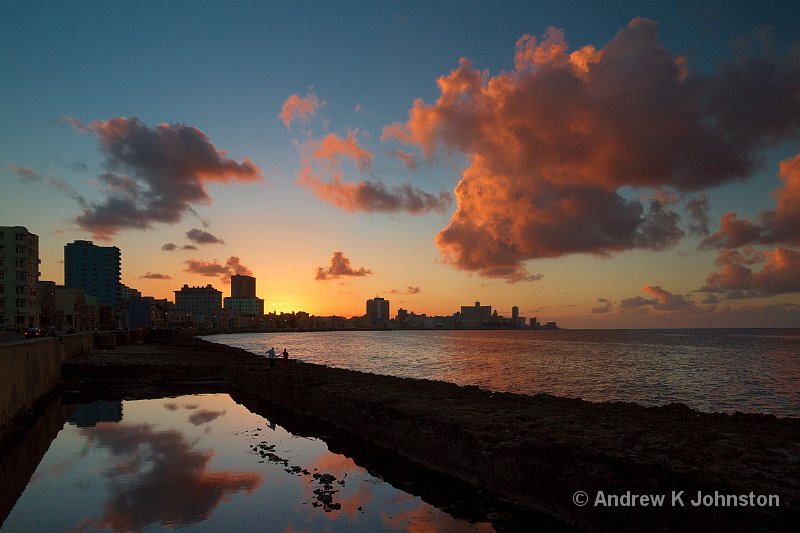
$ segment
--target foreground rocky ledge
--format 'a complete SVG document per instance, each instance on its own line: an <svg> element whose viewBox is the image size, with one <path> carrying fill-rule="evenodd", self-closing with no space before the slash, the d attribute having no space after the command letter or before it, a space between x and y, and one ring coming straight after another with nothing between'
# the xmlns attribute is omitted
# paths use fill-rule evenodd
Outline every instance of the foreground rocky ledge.
<svg viewBox="0 0 800 533"><path fill-rule="evenodd" d="M86 353L63 363L63 390L129 396L176 382L200 385L216 382L225 384L235 395L262 402L333 427L359 442L365 449L379 447L434 472L450 476L553 518L555 523L590 530L691 530L787 530L800 520L800 420L750 414L702 414L678 404L647 408L629 403L595 403L546 395L530 396L492 392L440 382L390 377L294 362L285 367L280 359L269 369L265 360L245 351L196 339L184 339L162 344L139 344ZM692 506L698 491L706 495L777 495L779 507L741 506ZM662 506L625 505L633 495L666 495ZM626 496L614 507L595 505L599 494ZM575 493L582 490L589 499L584 507L574 504ZM671 495L683 491L683 508Z"/></svg>

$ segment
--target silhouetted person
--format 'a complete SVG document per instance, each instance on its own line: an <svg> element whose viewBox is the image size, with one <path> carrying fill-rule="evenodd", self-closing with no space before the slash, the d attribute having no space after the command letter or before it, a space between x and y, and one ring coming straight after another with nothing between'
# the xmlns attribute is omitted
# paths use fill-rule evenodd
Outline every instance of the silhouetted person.
<svg viewBox="0 0 800 533"><path fill-rule="evenodd" d="M281 355L283 356L283 361L284 365L282 366L287 367L288 365L288 352L284 347L284 349Z"/></svg>
<svg viewBox="0 0 800 533"><path fill-rule="evenodd" d="M271 347L267 352L268 359L269 361L269 366L274 368L274 364L276 355L274 347Z"/></svg>

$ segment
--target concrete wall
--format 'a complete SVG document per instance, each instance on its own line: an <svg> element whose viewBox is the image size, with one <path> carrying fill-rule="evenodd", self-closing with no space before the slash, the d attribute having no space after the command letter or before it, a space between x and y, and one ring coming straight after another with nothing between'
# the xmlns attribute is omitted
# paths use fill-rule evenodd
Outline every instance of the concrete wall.
<svg viewBox="0 0 800 533"><path fill-rule="evenodd" d="M82 333L54 338L47 338L6 343L0 344L0 437L4 434L16 417L33 406L38 400L51 392L61 380L61 363L68 358L94 349L96 345L96 333ZM111 339L115 339L112 332Z"/></svg>

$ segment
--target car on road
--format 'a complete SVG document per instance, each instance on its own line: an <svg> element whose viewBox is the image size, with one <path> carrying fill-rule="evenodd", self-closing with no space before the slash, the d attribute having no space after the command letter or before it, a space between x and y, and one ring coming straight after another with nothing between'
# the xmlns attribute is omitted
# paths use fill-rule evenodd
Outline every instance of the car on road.
<svg viewBox="0 0 800 533"><path fill-rule="evenodd" d="M27 339L34 338L38 338L44 336L42 332L43 331L38 328L32 328L34 327L25 329L24 333L24 337Z"/></svg>

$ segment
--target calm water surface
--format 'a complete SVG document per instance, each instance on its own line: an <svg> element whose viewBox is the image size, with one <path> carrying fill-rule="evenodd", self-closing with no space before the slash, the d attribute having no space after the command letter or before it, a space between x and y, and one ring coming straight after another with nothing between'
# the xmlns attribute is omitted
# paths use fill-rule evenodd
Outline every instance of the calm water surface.
<svg viewBox="0 0 800 533"><path fill-rule="evenodd" d="M368 331L213 335L204 338L262 354L272 345L279 351L287 348L292 358L331 366L404 377L426 378L479 386L487 389L532 394L543 392L593 401L630 401L646 405L680 402L706 412L758 412L800 418L800 329L726 329L722 330L650 330Z"/></svg>
<svg viewBox="0 0 800 533"><path fill-rule="evenodd" d="M322 440L295 436L234 402L228 395L216 394L153 400L101 402L80 406L49 447L26 488L2 526L2 531L24 532L79 531L156 531L186 527L198 531L494 531L489 523L473 524L458 520L375 477L343 455L331 453Z"/></svg>

